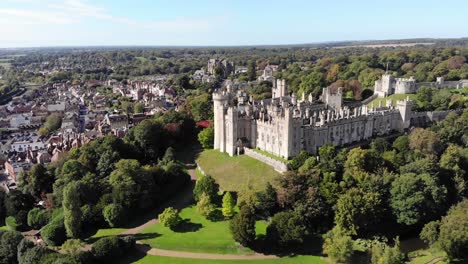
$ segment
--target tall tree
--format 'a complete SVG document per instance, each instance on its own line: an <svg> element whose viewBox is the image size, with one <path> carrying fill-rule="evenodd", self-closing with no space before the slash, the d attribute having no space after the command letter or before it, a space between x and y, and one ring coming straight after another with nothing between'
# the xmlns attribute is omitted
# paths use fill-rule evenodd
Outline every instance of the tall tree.
<svg viewBox="0 0 468 264"><path fill-rule="evenodd" d="M81 234L82 216L80 196L79 198L80 190L78 182L71 182L64 188L63 207L64 219L64 223L66 231L68 237L74 238L78 238Z"/></svg>

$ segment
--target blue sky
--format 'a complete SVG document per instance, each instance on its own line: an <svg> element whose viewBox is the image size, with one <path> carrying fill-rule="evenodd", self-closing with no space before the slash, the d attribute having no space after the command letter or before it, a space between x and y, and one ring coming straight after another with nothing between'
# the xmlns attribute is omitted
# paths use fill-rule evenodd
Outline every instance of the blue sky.
<svg viewBox="0 0 468 264"><path fill-rule="evenodd" d="M127 0L0 0L0 47L65 46L98 45L241 45L309 43L329 41L383 39L430 37L438 38L453 37L468 37L467 0L386 0L328 0L324 1L308 0Z"/></svg>

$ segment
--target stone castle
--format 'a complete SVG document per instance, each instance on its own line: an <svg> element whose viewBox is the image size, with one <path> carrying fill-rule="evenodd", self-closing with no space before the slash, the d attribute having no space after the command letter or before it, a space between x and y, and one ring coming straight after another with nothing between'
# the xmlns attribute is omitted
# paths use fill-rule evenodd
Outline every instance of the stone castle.
<svg viewBox="0 0 468 264"><path fill-rule="evenodd" d="M468 86L468 80L450 81L445 81L443 77L437 77L436 82L416 82L415 78L411 76L410 78L396 78L392 75L387 72L380 78L382 79L375 81L374 92L378 97L385 97L394 94L411 94L416 93L419 87L423 86L439 88L462 88Z"/></svg>
<svg viewBox="0 0 468 264"><path fill-rule="evenodd" d="M257 148L286 159L296 156L303 150L316 154L319 147L327 144L333 144L339 146L358 142L369 139L375 136L387 135L396 131L402 132L410 126L412 111L412 102L408 100L401 100L396 103L396 107L392 107L392 102L388 102L389 108L369 109L366 104L351 106L343 104L341 87L336 93L332 93L329 88L324 88L320 101L315 101L311 94L307 97L303 94L300 99L295 95L288 95L287 87L284 80L276 80L272 89L272 98L259 101L255 101L247 95L246 91L228 86L222 91L213 93L214 109L214 127L215 131L214 148L227 153L232 156L243 152L245 148Z"/></svg>

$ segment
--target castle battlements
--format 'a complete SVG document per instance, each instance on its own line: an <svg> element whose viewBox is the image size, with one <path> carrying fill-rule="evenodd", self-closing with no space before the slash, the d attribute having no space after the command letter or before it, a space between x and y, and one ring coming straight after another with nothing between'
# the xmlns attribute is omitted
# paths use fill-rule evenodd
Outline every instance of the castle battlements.
<svg viewBox="0 0 468 264"><path fill-rule="evenodd" d="M382 107L369 109L366 104L359 104L352 107L344 104L342 98L343 94L340 88L335 94L328 88L324 88L320 101L305 100L305 94L300 101L296 95L288 95L286 83L284 80L277 80L276 84L272 89L273 98L263 100L256 102L242 90L233 90L213 93L214 108L215 148L233 155L243 152L243 147L258 148L286 159L296 156L303 149L315 154L319 147L325 144L343 145L368 139L376 135L383 135L409 128L411 117L411 102L407 99L399 101L394 108L391 101L387 102L389 107ZM235 100L239 103L234 105Z"/></svg>

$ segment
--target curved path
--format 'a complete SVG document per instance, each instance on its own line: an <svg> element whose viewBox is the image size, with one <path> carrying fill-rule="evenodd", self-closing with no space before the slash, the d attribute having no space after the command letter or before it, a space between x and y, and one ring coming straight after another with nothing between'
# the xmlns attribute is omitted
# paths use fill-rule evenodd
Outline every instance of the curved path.
<svg viewBox="0 0 468 264"><path fill-rule="evenodd" d="M266 255L258 253L238 255L240 254L226 254L204 253L198 253L182 251L165 250L156 248L152 248L148 245L138 241L136 247L138 250L147 254L157 256L173 257L184 258L199 259L222 260L243 260L274 259L279 257L273 255ZM193 183L197 177L194 169L188 170L192 180L192 185L183 190L184 193L181 193L178 197L164 203L160 208L173 207L177 209L182 209L191 203L193 198ZM136 235L148 227L158 223L158 218L154 218L141 225L124 231L119 235Z"/></svg>

